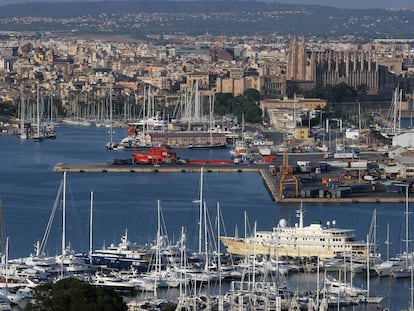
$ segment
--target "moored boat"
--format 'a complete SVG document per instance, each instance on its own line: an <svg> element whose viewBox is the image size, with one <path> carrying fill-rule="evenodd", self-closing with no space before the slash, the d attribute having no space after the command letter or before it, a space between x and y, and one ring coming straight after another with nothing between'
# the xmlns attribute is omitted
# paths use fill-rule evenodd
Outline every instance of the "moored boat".
<svg viewBox="0 0 414 311"><path fill-rule="evenodd" d="M367 256L367 246L365 242L356 242L353 229L342 229L334 227L323 227L320 221L314 222L308 226L304 226L303 219L303 211L302 206L298 211L299 224L289 228L285 219L280 220L277 227L275 227L270 231L258 231L254 232L253 236L245 238L222 236L221 240L229 253L245 256L254 254L277 258L281 256L296 257L318 257L321 259L332 258L346 254L359 257L363 256Z"/></svg>

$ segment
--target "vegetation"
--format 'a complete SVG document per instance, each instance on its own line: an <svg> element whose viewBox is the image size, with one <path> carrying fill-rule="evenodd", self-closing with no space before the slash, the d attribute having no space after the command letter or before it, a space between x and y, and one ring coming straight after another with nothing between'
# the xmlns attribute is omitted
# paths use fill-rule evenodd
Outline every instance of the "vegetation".
<svg viewBox="0 0 414 311"><path fill-rule="evenodd" d="M241 95L235 97L230 93L216 93L215 110L215 114L223 116L221 115L231 114L240 118L243 114L246 122L257 123L261 122L262 112L259 106L260 96L259 92L254 89L248 89Z"/></svg>
<svg viewBox="0 0 414 311"><path fill-rule="evenodd" d="M126 311L127 307L120 296L113 291L107 288L93 286L85 282L72 278L67 278L54 283L48 283L37 286L34 290L33 296L34 298L34 302L28 305L26 309L30 311L46 311L50 310L73 311Z"/></svg>
<svg viewBox="0 0 414 311"><path fill-rule="evenodd" d="M332 103L339 102L358 101L359 97L367 94L367 87L365 84L359 85L355 88L343 82L336 85L328 85L322 88L320 87L316 87L309 91L302 92L305 97L312 98L319 98L324 99ZM290 87L287 91L289 97L292 98L296 94L302 93L295 87Z"/></svg>
<svg viewBox="0 0 414 311"><path fill-rule="evenodd" d="M17 106L10 102L6 101L1 102L0 100L0 116L12 116L16 117L17 115Z"/></svg>

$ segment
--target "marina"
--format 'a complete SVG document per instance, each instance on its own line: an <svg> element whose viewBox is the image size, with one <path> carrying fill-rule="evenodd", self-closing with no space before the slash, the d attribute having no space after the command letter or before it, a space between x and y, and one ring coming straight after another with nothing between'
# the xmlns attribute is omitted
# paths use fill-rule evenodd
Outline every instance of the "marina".
<svg viewBox="0 0 414 311"><path fill-rule="evenodd" d="M67 223L66 244L70 242L71 248L77 252L86 252L89 248L89 223L90 191L94 192L93 248L96 254L104 254L102 250L109 250L119 244L119 239L128 228L127 239L139 245L151 245L151 241L157 240L157 200L161 200L163 218L173 245L180 241L182 227L185 227L188 248L195 252L199 246L198 233L199 204L192 203L199 198L200 174L198 169L191 174L174 173L170 174L127 174L115 172L110 174L92 173L88 174L68 173L67 198ZM54 141L44 141L41 145L30 141L20 141L13 137L4 137L0 140L3 160L1 190L4 235L9 237L9 258L23 258L34 252L33 244L42 237L62 175L52 171L57 162L78 163L87 166L91 163L111 163L115 153L103 149L100 141L105 141L105 133L102 129L69 127L64 126L59 129L59 138ZM275 203L264 186L262 177L259 173L219 172L208 172L205 167L204 182L204 198L211 218L216 214L216 203L219 201L225 229L231 236L237 226L241 236L253 233L253 222L258 222L257 228L273 228L282 217L292 226L297 222L295 214L299 204L285 204ZM391 223L392 254L398 253L399 224L403 223L404 204L400 202L387 204L363 203L334 203L330 204L304 203L305 218L311 220L320 219L323 225L327 220L338 220L342 227L355 229L356 240L364 240L369 229L373 210L377 208L377 227L379 251L385 260L386 224ZM409 278L396 278L391 287L387 278L380 278L372 274L370 281L372 295L385 297L380 304L396 311L405 306L409 296ZM288 275L289 287L305 291L316 288L318 274L301 268L301 273L290 271ZM61 229L58 220L51 228L49 239L44 252L54 258L62 252ZM224 158L225 151L202 151L190 150L185 156L189 158ZM159 289L163 297L180 297L179 288ZM353 279L354 284L366 289L365 274L356 274ZM242 285L225 281L222 286L223 292L232 286L239 286L242 292ZM360 303L354 307L358 310L368 310L374 306ZM338 267L328 273L339 280ZM267 265L260 258L253 266ZM271 286L271 281L264 279L263 286ZM129 296L133 302L140 296ZM319 279L324 280L322 271Z"/></svg>

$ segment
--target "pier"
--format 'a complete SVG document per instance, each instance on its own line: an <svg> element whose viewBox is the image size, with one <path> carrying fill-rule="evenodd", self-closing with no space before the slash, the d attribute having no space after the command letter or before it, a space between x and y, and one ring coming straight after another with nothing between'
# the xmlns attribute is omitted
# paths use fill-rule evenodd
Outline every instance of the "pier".
<svg viewBox="0 0 414 311"><path fill-rule="evenodd" d="M246 165L187 165L183 164L153 165L124 165L102 164L73 164L57 163L53 170L54 172L83 173L200 173L203 166L205 172L214 173L240 173L245 172L254 173L258 173L260 169L269 166L264 164Z"/></svg>
<svg viewBox="0 0 414 311"><path fill-rule="evenodd" d="M61 173L65 171L69 173L200 173L202 167L206 173L257 173L261 175L265 186L274 202L290 204L307 203L331 203L329 204L341 203L405 203L404 195L397 193L379 192L357 193L347 197L334 197L336 198L326 197L309 198L297 197L279 198L278 189L277 177L270 174L269 169L269 164L232 165L161 165L157 166L151 165L132 165L96 164L75 164L57 163L53 170L54 172ZM414 203L414 197L410 197L409 202Z"/></svg>

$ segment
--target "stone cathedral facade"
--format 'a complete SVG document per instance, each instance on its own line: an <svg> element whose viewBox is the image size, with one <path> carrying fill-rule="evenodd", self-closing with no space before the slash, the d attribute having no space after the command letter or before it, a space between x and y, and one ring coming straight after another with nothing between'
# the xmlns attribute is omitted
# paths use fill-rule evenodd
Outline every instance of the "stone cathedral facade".
<svg viewBox="0 0 414 311"><path fill-rule="evenodd" d="M288 56L287 75L287 80L297 84L300 89L308 89L314 87L324 87L328 85L335 85L343 82L355 88L360 85L366 84L369 94L377 94L386 83L387 71L387 67L380 65L371 51L357 50L337 51L328 49L320 50L310 50L306 48L304 39L298 40L294 36L290 44L290 48Z"/></svg>

